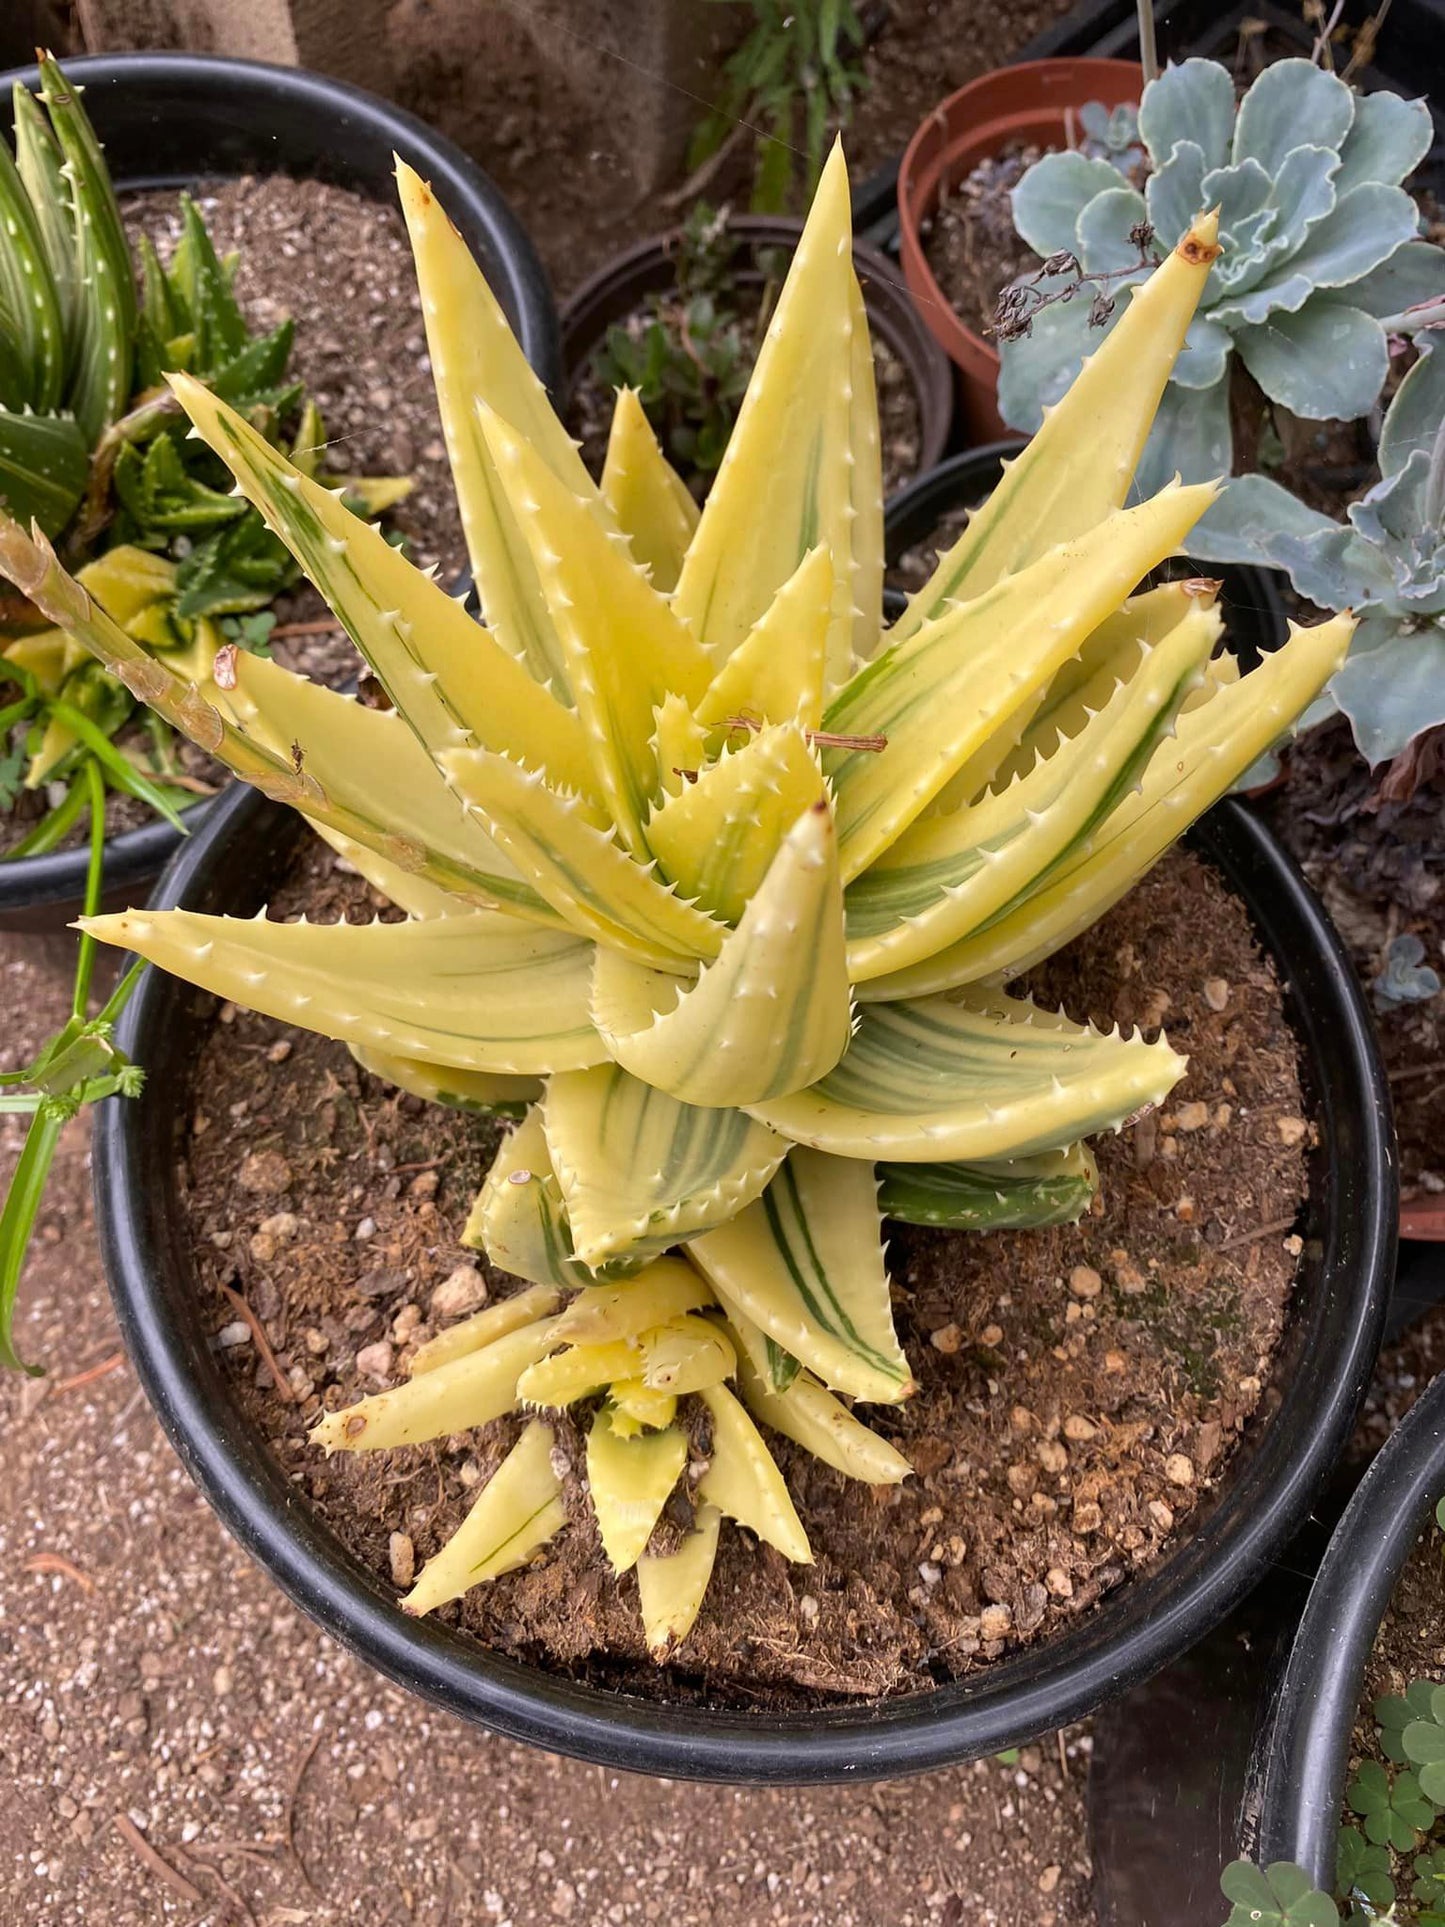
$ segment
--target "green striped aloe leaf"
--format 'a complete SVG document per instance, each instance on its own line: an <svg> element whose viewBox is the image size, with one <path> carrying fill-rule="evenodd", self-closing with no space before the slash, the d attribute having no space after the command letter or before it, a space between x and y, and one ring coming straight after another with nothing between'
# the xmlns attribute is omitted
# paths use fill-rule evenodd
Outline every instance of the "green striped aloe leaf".
<svg viewBox="0 0 1445 1927"><path fill-rule="evenodd" d="M67 525L81 501L89 474L89 446L80 424L70 415L25 413L0 408L0 501L24 527L36 523L46 536L56 536Z"/></svg>
<svg viewBox="0 0 1445 1927"><path fill-rule="evenodd" d="M1216 214L1202 215L1158 270L1129 293L1127 311L1090 357L1063 399L1045 413L1042 427L1019 456L1005 463L1002 479L987 503L973 515L961 537L939 559L932 577L913 597L891 633L892 640L904 639L941 615L951 602L974 599L1040 558L1050 547L1087 533L1123 505L1162 396L1218 251Z"/></svg>
<svg viewBox="0 0 1445 1927"><path fill-rule="evenodd" d="M195 366L209 374L225 368L252 346L246 321L233 293L229 276L220 260L200 212L189 195L181 195L182 234L172 264L172 278L186 306L187 331L195 334ZM228 387L218 382L218 391L226 395ZM249 384L253 388L264 385L259 379Z"/></svg>
<svg viewBox="0 0 1445 1927"><path fill-rule="evenodd" d="M1187 1066L1162 1038L1152 1044L1096 1031L997 992L977 988L947 996L865 1005L848 1053L829 1075L809 1089L749 1109L792 1140L841 1157L894 1162L965 1162L1031 1155L1120 1125L1132 1115L1163 1100Z"/></svg>
<svg viewBox="0 0 1445 1927"><path fill-rule="evenodd" d="M677 1550L669 1554L642 1553L636 1565L640 1609L647 1646L654 1657L663 1660L685 1640L697 1618L713 1571L722 1516L716 1505L699 1505L694 1516L694 1529L685 1536Z"/></svg>
<svg viewBox="0 0 1445 1927"><path fill-rule="evenodd" d="M673 892L647 868L637 863L608 831L597 826L584 803L543 783L540 776L501 756L482 750L443 751L437 760L468 807L526 881L571 927L644 963L676 970L719 950L727 929Z"/></svg>
<svg viewBox="0 0 1445 1927"><path fill-rule="evenodd" d="M696 782L684 783L677 794L666 796L647 824L647 840L665 875L684 896L726 923L737 923L765 877L786 836L800 816L827 797L819 760L798 724L786 723L766 728L699 770Z"/></svg>
<svg viewBox="0 0 1445 1927"><path fill-rule="evenodd" d="M124 412L130 396L137 299L131 259L114 191L95 133L79 101L80 89L66 79L51 56L40 58L41 94L62 153L72 212L72 238L77 267L75 316L76 328L67 398L90 444Z"/></svg>
<svg viewBox="0 0 1445 1927"><path fill-rule="evenodd" d="M1094 628L1114 610L1144 574L1171 553L1216 495L1212 485L1172 486L1136 508L1117 512L1074 542L1056 547L975 601L958 607L881 653L839 692L824 715L829 732L884 740L884 747L825 749L823 766L834 786L845 880L852 881L893 842L960 768L1049 683Z"/></svg>
<svg viewBox="0 0 1445 1927"><path fill-rule="evenodd" d="M830 550L836 572L828 649L828 680L841 683L851 668L855 593L854 505L849 478L854 406L863 411L867 397L851 394L853 330L850 188L841 148L834 149L822 177L732 433L679 578L675 610L720 662L736 649L807 554L821 542Z"/></svg>
<svg viewBox="0 0 1445 1927"><path fill-rule="evenodd" d="M1132 679L1147 649L1162 641L1193 610L1213 610L1217 602L1216 582L1169 582L1130 598L1086 639L1079 651L1055 676L1013 752L998 765L990 786L999 790L1019 775L1027 775L1039 755L1051 755L1061 742L1073 738L1091 715L1108 701L1118 683Z"/></svg>
<svg viewBox="0 0 1445 1927"><path fill-rule="evenodd" d="M559 480L541 454L499 415L477 403L497 475L528 545L564 656L594 775L593 789L602 795L625 842L636 857L647 855L642 821L658 784L652 743L655 708L671 693L693 703L706 689L710 676L709 658L615 533L594 515L590 501Z"/></svg>
<svg viewBox="0 0 1445 1927"><path fill-rule="evenodd" d="M1077 1222L1098 1191L1098 1170L1088 1146L1078 1143L1066 1149L988 1163L883 1163L878 1167L879 1207L884 1216L907 1223L967 1230L1026 1228Z"/></svg>
<svg viewBox="0 0 1445 1927"><path fill-rule="evenodd" d="M61 327L63 372L68 369L78 330L79 274L69 187L63 172L64 158L41 108L25 84L17 79L12 88L16 168L33 211L58 309Z"/></svg>
<svg viewBox="0 0 1445 1927"><path fill-rule="evenodd" d="M367 1397L348 1407L322 1414L308 1436L327 1451L377 1450L424 1442L484 1425L518 1407L517 1382L524 1372L558 1346L554 1318L545 1318L507 1333L480 1348L427 1371L394 1388Z"/></svg>
<svg viewBox="0 0 1445 1927"><path fill-rule="evenodd" d="M481 1114L522 1117L541 1094L542 1086L539 1079L468 1070L398 1056L353 1043L349 1048L356 1061L370 1073L427 1102Z"/></svg>
<svg viewBox="0 0 1445 1927"><path fill-rule="evenodd" d="M783 1389L775 1389L754 1367L749 1355L740 1355L739 1386L743 1402L756 1420L793 1441L846 1476L873 1485L896 1485L912 1474L912 1467L900 1451L864 1424L810 1372L802 1371Z"/></svg>
<svg viewBox="0 0 1445 1927"><path fill-rule="evenodd" d="M749 1529L795 1563L812 1564L813 1556L805 1532L775 1461L745 1408L725 1386L716 1385L701 1391L711 1419L711 1454L708 1469L697 1486L698 1498Z"/></svg>
<svg viewBox="0 0 1445 1927"><path fill-rule="evenodd" d="M572 700L566 658L545 602L530 551L500 485L475 404L479 396L534 447L565 486L588 499L606 527L613 519L510 329L507 320L466 245L430 189L410 167L398 159L396 179L413 252L439 409L466 540L484 617L499 641L544 686L551 685L563 701Z"/></svg>
<svg viewBox="0 0 1445 1927"><path fill-rule="evenodd" d="M849 1043L852 1004L843 937L843 900L832 821L826 802L818 800L795 822L740 921L695 982L642 968L614 951L598 949L593 981L592 1017L615 1060L634 1075L687 1104L718 1107L753 1103L815 1082L837 1063Z"/></svg>
<svg viewBox="0 0 1445 1927"><path fill-rule="evenodd" d="M463 1236L463 1242L484 1252L494 1265L536 1284L554 1284L572 1292L594 1283L599 1274L576 1260L564 1199L550 1158L539 1105L528 1110L520 1125L504 1139L474 1203ZM648 1260L637 1258L603 1268L609 1277L640 1269ZM578 1332L567 1332L568 1342L576 1342Z"/></svg>
<svg viewBox="0 0 1445 1927"><path fill-rule="evenodd" d="M796 722L809 731L821 724L827 645L834 598L834 566L829 550L820 544L808 552L737 647L722 663L696 706L696 719L716 735L735 719L746 718L754 725Z"/></svg>
<svg viewBox="0 0 1445 1927"><path fill-rule="evenodd" d="M48 412L59 406L64 391L65 347L60 301L48 265L44 240L26 188L4 142L0 140L0 225L5 237L0 250L0 319L21 374L21 385L10 393L0 386L0 399L6 406Z"/></svg>
<svg viewBox="0 0 1445 1927"><path fill-rule="evenodd" d="M1192 608L1165 638L1146 653L1131 680L1116 687L1110 698L1073 736L999 794L988 793L977 805L915 823L872 868L850 885L847 898L849 975L858 982L930 957L999 916L1045 881L1117 806L1172 729L1182 702L1199 682L1222 625L1215 610Z"/></svg>
<svg viewBox="0 0 1445 1927"><path fill-rule="evenodd" d="M483 1489L463 1522L444 1547L424 1566L413 1587L400 1602L403 1611L418 1617L464 1594L470 1588L527 1564L568 1522L561 1481L553 1465L554 1432L543 1421L533 1420Z"/></svg>
<svg viewBox="0 0 1445 1927"><path fill-rule="evenodd" d="M1348 613L1306 630L1292 625L1289 641L1242 678L1233 663L1211 665L1210 699L1182 711L1168 756L1153 758L1137 791L1128 796L1045 886L992 924L922 962L857 987L860 999L911 999L1003 974L1016 975L1063 946L1099 919L1162 857L1193 821L1222 796L1262 753L1274 745L1337 671L1347 652L1355 620Z"/></svg>
<svg viewBox="0 0 1445 1927"><path fill-rule="evenodd" d="M190 376L175 375L171 387L200 434L233 471L239 485L323 595L404 717L430 752L476 743L503 751L584 796L596 793L580 723L448 595L389 544L380 529L353 515L335 494L296 468L236 413Z"/></svg>
<svg viewBox="0 0 1445 1927"><path fill-rule="evenodd" d="M83 926L100 940L134 952L225 999L340 1041L432 1064L525 1077L596 1064L606 1056L587 1011L592 946L568 933L540 929L487 910L418 922L320 925L210 916L183 910L123 912L84 920Z"/></svg>
<svg viewBox="0 0 1445 1927"><path fill-rule="evenodd" d="M869 1401L895 1403L913 1391L913 1381L894 1328L873 1168L866 1162L795 1148L763 1196L725 1225L688 1241L688 1251L728 1313L748 1320L834 1390Z"/></svg>
<svg viewBox="0 0 1445 1927"><path fill-rule="evenodd" d="M618 389L600 487L603 498L630 544L633 560L648 573L653 587L664 595L674 590L687 548L698 521L699 509L689 489L666 459L635 389L625 387Z"/></svg>
<svg viewBox="0 0 1445 1927"><path fill-rule="evenodd" d="M433 879L446 879L452 886L451 911L467 908L466 899L485 896L487 907L504 907L535 922L557 925L563 921L523 879L446 784L430 757L398 712L375 709L245 650L235 653L226 690L212 683L206 692L227 709L251 739L278 757L299 765L333 807L343 808L349 819L369 825L366 846L403 875L401 886L386 872L374 877L389 896L411 910L405 878L422 882L421 865L427 863Z"/></svg>
<svg viewBox="0 0 1445 1927"><path fill-rule="evenodd" d="M551 1077L544 1100L543 1120L551 1162L559 1180L577 1256L592 1268L622 1257L653 1256L728 1219L762 1193L787 1151L785 1141L741 1112L684 1105L612 1064Z"/></svg>

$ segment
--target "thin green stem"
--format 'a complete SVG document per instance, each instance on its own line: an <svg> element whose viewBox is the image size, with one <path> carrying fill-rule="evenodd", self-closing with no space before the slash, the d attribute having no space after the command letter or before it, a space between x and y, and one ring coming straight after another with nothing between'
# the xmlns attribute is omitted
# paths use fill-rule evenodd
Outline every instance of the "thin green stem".
<svg viewBox="0 0 1445 1927"><path fill-rule="evenodd" d="M51 809L31 831L8 851L2 860L8 862L49 852L60 843L82 813L87 800L85 792L77 780L72 779L60 804Z"/></svg>
<svg viewBox="0 0 1445 1927"><path fill-rule="evenodd" d="M103 884L106 789L100 766L94 758L86 759L83 767L91 814L89 858L83 912L89 918L99 911ZM86 931L81 935L77 960L72 1008L74 1016L83 1017L87 1006L96 953L96 940Z"/></svg>

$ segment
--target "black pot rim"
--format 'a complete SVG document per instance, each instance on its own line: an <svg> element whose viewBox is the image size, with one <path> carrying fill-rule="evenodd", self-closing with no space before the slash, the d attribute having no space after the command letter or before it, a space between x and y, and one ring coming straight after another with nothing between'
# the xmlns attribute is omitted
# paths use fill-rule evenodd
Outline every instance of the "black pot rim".
<svg viewBox="0 0 1445 1927"><path fill-rule="evenodd" d="M475 248L485 243L498 297L514 318L527 357L551 386L560 369L557 312L531 242L489 178L459 147L411 114L356 86L311 71L209 55L163 52L81 56L65 61L66 74L89 92L87 107L107 143L107 106L120 94L165 91L169 119L173 94L180 89L200 119L214 118L216 98L254 102L264 97L279 103L315 149L317 125L374 144L385 166L393 152L401 154L437 188L438 197ZM79 911L84 895L89 850L82 846L0 864L0 928L54 927ZM106 840L105 885L109 897L135 891L155 880L181 838L172 826L158 818ZM116 168L120 191L176 185L236 170L216 163L167 172L126 158ZM340 138L329 145L329 172L347 174L353 190L372 196L376 187L340 158ZM273 132L275 172L315 173L295 158L303 152L299 135L288 155ZM18 81L38 87L38 70L23 67L0 74L0 88ZM206 802L181 812L189 833L199 829Z"/></svg>
<svg viewBox="0 0 1445 1927"><path fill-rule="evenodd" d="M1445 1378L1439 1378L1423 1393L1371 1463L1332 1535L1316 1575L1258 1743L1251 1778L1257 1790L1257 1854L1262 1863L1287 1859L1304 1867L1319 1887L1332 1892L1352 1732L1366 1668L1394 1589L1418 1537L1445 1491Z"/></svg>
<svg viewBox="0 0 1445 1927"><path fill-rule="evenodd" d="M299 1497L240 1412L201 1327L189 1257L172 1259L166 1241L179 1236L166 1199L174 1180L174 1080L160 1074L166 1051L182 1048L184 986L148 971L122 1022L121 1045L153 1070L146 1098L100 1107L94 1157L96 1201L105 1265L126 1347L174 1446L222 1520L296 1603L388 1677L502 1734L615 1767L680 1777L758 1782L815 1782L892 1777L983 1755L1077 1719L1161 1666L1212 1627L1263 1574L1310 1509L1347 1435L1376 1354L1393 1270L1396 1190L1387 1090L1361 994L1326 916L1269 832L1239 804L1224 803L1196 829L1195 842L1240 888L1288 981L1325 1147L1312 1177L1300 1313L1288 1329L1274 1389L1275 1407L1216 1506L1161 1566L1116 1592L1060 1637L1000 1662L978 1677L922 1696L781 1717L667 1706L587 1686L501 1657L442 1624L402 1616L382 1581L356 1564ZM198 836L175 856L153 903L202 902L208 870L228 851L267 852L283 812L238 785L217 803ZM1291 1329L1310 1369L1286 1368Z"/></svg>
<svg viewBox="0 0 1445 1927"><path fill-rule="evenodd" d="M955 407L952 369L945 354L923 323L893 261L865 240L854 239L853 253L871 325L907 370L918 401L920 416L919 475L931 471L942 459L951 438ZM675 228L632 244L605 262L577 288L561 308L561 337L563 361L569 381L608 325L667 280L681 231ZM744 249L796 245L804 223L794 217L741 214L729 218L728 231Z"/></svg>

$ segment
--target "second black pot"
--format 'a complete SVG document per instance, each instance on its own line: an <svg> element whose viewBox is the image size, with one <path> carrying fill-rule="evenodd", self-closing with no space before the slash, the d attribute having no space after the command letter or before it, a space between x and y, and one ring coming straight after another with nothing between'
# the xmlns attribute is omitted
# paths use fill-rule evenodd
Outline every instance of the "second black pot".
<svg viewBox="0 0 1445 1927"><path fill-rule="evenodd" d="M119 190L191 186L202 179L270 172L328 180L368 198L395 204L394 155L403 158L427 179L484 269L532 364L551 386L559 377L557 316L546 278L528 238L493 183L461 150L413 116L365 91L319 74L260 63L185 54L123 54L68 60L65 74L80 86ZM80 914L88 855L82 847L0 864L0 931L31 932L59 929ZM157 877L177 845L177 832L159 819L108 840L105 863L105 899L111 907L136 902ZM7 97L13 81L39 86L32 68L0 75ZM210 805L201 803L183 813L188 829L195 830Z"/></svg>
<svg viewBox="0 0 1445 1927"><path fill-rule="evenodd" d="M173 1444L225 1524L299 1605L388 1677L495 1731L620 1769L737 1782L815 1782L890 1777L982 1756L1082 1717L1190 1647L1251 1588L1310 1510L1342 1445L1376 1354L1393 1268L1396 1197L1387 1090L1351 968L1317 902L1268 832L1240 806L1224 803L1192 832L1192 842L1244 900L1283 980L1320 1142L1311 1159L1298 1284L1266 1396L1216 1495L1170 1555L1059 1636L932 1694L784 1716L668 1706L597 1688L502 1657L442 1623L403 1616L388 1583L360 1563L304 1500L244 1413L213 1346L179 1188L179 1159L194 1100L188 1082L215 1000L155 970L147 973L121 1025L120 1045L150 1073L140 1098L101 1107L93 1162L104 1259L125 1344ZM221 799L164 877L155 903L245 916L270 898L303 829L298 818L238 787Z"/></svg>
<svg viewBox="0 0 1445 1927"><path fill-rule="evenodd" d="M887 561L892 571L906 552L921 544L927 545L945 516L956 510L979 506L998 485L1004 461L1020 453L1026 442L1012 439L981 445L950 457L900 491L888 504L885 524ZM1287 611L1275 572L1250 565L1210 565L1206 572L1224 582L1220 599L1225 618L1227 643L1247 669L1287 639Z"/></svg>

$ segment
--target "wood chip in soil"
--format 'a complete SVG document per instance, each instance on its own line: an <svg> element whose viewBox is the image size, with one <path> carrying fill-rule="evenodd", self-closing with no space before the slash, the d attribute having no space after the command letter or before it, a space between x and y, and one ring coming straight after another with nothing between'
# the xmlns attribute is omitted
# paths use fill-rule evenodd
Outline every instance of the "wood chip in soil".
<svg viewBox="0 0 1445 1927"><path fill-rule="evenodd" d="M706 1609L678 1664L661 1674L643 1657L633 1580L610 1578L578 1479L568 1482L569 1530L539 1562L443 1611L491 1646L595 1682L714 1704L770 1707L925 1690L1064 1626L1159 1556L1217 1482L1258 1399L1287 1310L1299 1242L1276 1228L1300 1210L1310 1124L1303 1114L1294 1043L1273 969L1259 954L1244 911L1200 858L1176 852L1091 934L1031 977L1040 996L1081 1018L1167 1028L1191 1069L1165 1109L1097 1147L1104 1183L1101 1211L1075 1227L972 1238L895 1226L889 1251L899 1328L922 1391L904 1407L869 1414L910 1455L919 1476L894 1490L852 1485L781 1440L774 1443L818 1558L804 1570L728 1526ZM457 1237L499 1129L388 1090L360 1071L342 1048L228 1008L199 1048L181 1182L209 1320L231 1363L239 1396L286 1468L365 1565L389 1575L393 1534L405 1534L419 1562L445 1541L517 1433L517 1420L393 1455L319 1457L304 1436L316 1413L395 1381L442 1313L517 1286L459 1251ZM271 899L275 915L368 916L377 901L324 852L310 850ZM279 1399L220 1285L241 1290L265 1324L294 1398ZM575 1465L580 1435L566 1419L557 1431Z"/></svg>

